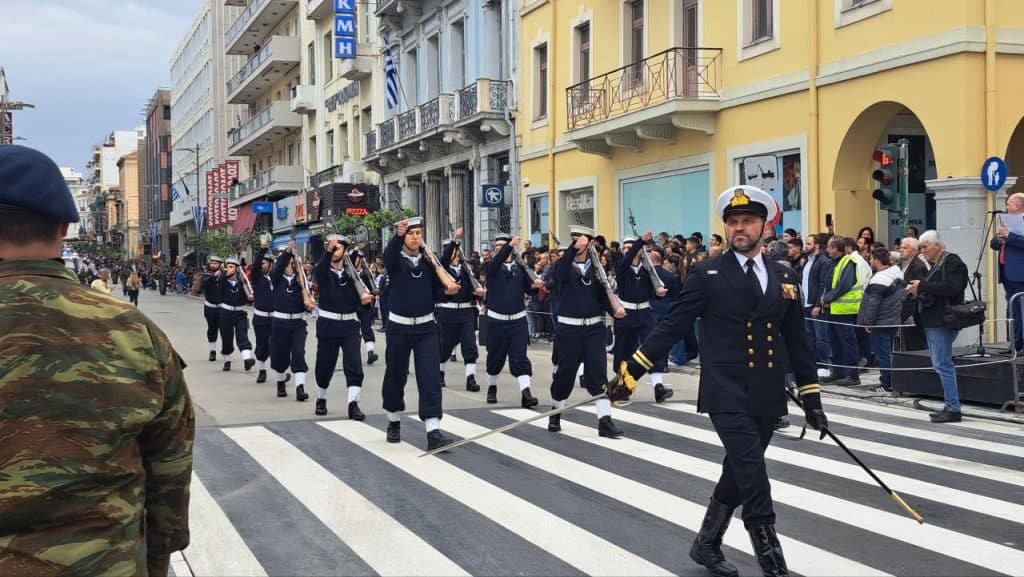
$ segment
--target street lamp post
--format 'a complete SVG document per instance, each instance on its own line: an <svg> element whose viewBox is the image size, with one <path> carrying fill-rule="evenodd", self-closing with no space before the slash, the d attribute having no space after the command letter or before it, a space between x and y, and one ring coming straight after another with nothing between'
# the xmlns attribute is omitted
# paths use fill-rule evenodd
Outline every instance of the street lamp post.
<svg viewBox="0 0 1024 577"><path fill-rule="evenodd" d="M199 219L201 216L200 193L200 186L199 161L200 157L199 152L201 148L199 145L192 147L185 147L177 148L174 150L185 152L185 151L193 153L195 157L195 166L196 180L195 199L196 211L194 215L194 225L198 236L200 234ZM202 267L202 255L198 247L196 247L197 264L197 268Z"/></svg>

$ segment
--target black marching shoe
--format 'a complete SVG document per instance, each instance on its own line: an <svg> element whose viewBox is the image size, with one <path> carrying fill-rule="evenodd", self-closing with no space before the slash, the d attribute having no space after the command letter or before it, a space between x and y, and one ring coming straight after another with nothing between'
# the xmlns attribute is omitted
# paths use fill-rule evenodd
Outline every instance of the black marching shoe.
<svg viewBox="0 0 1024 577"><path fill-rule="evenodd" d="M599 436L610 438L620 438L624 433L615 425L610 416L604 416L599 419Z"/></svg>
<svg viewBox="0 0 1024 577"><path fill-rule="evenodd" d="M304 389L304 385L298 385L296 388L296 399L298 402L302 402L306 401L309 397L307 393L306 393Z"/></svg>
<svg viewBox="0 0 1024 577"><path fill-rule="evenodd" d="M761 569L762 573L765 577L788 577L789 573L774 526L769 524L755 527L748 529L755 556Z"/></svg>
<svg viewBox="0 0 1024 577"><path fill-rule="evenodd" d="M209 354L209 358L208 356L210 362L215 362L216 360L216 353L215 351L211 351Z"/></svg>
<svg viewBox="0 0 1024 577"><path fill-rule="evenodd" d="M739 573L736 567L725 559L721 547L724 535L730 523L734 509L717 501L712 497L700 530L690 549L689 555L692 560L700 565L704 566L712 577L738 577Z"/></svg>
<svg viewBox="0 0 1024 577"><path fill-rule="evenodd" d="M226 372L231 371L231 361L225 361L224 365L222 370Z"/></svg>
<svg viewBox="0 0 1024 577"><path fill-rule="evenodd" d="M548 428L547 426L549 432L561 432L560 418L561 420L561 414L557 414L549 416ZM555 407L551 407L554 409Z"/></svg>
<svg viewBox="0 0 1024 577"><path fill-rule="evenodd" d="M397 443L401 442L401 421L389 421L387 428L386 439L388 443Z"/></svg>
<svg viewBox="0 0 1024 577"><path fill-rule="evenodd" d="M256 383L265 383L267 379L266 371L265 369L261 369L258 373L256 380Z"/></svg>
<svg viewBox="0 0 1024 577"><path fill-rule="evenodd" d="M288 396L286 385L286 380L284 381L277 381L277 396L281 398Z"/></svg>
<svg viewBox="0 0 1024 577"><path fill-rule="evenodd" d="M361 421L365 420L365 414L361 410L358 405L357 401L351 401L348 405L348 418L351 420Z"/></svg>
<svg viewBox="0 0 1024 577"><path fill-rule="evenodd" d="M529 387L527 387L521 391L521 404L522 408L528 409L538 405L539 404L539 400L533 396Z"/></svg>
<svg viewBox="0 0 1024 577"><path fill-rule="evenodd" d="M447 387L446 386L445 374L442 370L442 372L440 372L440 386L443 388Z"/></svg>
<svg viewBox="0 0 1024 577"><path fill-rule="evenodd" d="M943 411L936 413L931 413L930 418L931 422L936 423L945 423L962 422L962 412L951 412L944 409Z"/></svg>
<svg viewBox="0 0 1024 577"><path fill-rule="evenodd" d="M254 366L257 360L253 359L247 359L245 360L244 361L244 370L247 372L251 370Z"/></svg>
<svg viewBox="0 0 1024 577"><path fill-rule="evenodd" d="M655 385L654 390L655 395L655 399L657 403L661 403L668 399L672 397L674 393L673 389L666 388L663 384L660 383Z"/></svg>
<svg viewBox="0 0 1024 577"><path fill-rule="evenodd" d="M453 443L455 440L449 437L439 430L434 430L427 433L427 451L432 451Z"/></svg>
<svg viewBox="0 0 1024 577"><path fill-rule="evenodd" d="M373 351L368 351L367 354L367 365L371 365L378 360L379 356Z"/></svg>
<svg viewBox="0 0 1024 577"><path fill-rule="evenodd" d="M497 397L497 386L493 385L488 386L486 401L489 404L495 404L498 402Z"/></svg>
<svg viewBox="0 0 1024 577"><path fill-rule="evenodd" d="M466 390L472 392L476 392L480 391L480 387L477 383L474 375L468 375L466 382Z"/></svg>
<svg viewBox="0 0 1024 577"><path fill-rule="evenodd" d="M326 399L317 399L316 401L315 414L319 416L327 415Z"/></svg>

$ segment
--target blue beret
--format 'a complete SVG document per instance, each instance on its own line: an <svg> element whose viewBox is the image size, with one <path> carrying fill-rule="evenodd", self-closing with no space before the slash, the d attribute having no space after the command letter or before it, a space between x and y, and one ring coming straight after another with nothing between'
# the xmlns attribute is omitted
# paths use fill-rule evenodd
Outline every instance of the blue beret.
<svg viewBox="0 0 1024 577"><path fill-rule="evenodd" d="M0 208L15 209L33 213L64 223L79 223L79 216L71 193L58 166L46 155L36 150L18 145L2 145L0 149Z"/></svg>

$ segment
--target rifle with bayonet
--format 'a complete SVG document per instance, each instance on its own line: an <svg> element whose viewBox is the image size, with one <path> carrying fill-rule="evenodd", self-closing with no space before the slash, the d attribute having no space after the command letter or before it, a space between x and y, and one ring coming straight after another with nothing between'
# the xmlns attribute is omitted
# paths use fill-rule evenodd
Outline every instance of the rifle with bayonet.
<svg viewBox="0 0 1024 577"><path fill-rule="evenodd" d="M660 289L666 288L664 284L650 260L647 247L641 247L640 251L641 259L641 265L647 272L653 288L656 292ZM629 222L634 236L637 236L639 242L640 237L637 231L634 216L631 208L629 208Z"/></svg>

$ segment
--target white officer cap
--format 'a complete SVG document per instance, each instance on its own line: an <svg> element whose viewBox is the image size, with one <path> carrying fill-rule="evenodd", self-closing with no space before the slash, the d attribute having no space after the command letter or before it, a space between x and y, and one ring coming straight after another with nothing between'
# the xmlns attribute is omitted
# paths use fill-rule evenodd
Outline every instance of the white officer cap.
<svg viewBox="0 0 1024 577"><path fill-rule="evenodd" d="M768 222L773 221L777 215L778 207L775 201L768 193L757 187L746 185L731 187L722 192L716 202L716 210L724 221L731 213L742 212L752 213L763 217Z"/></svg>

